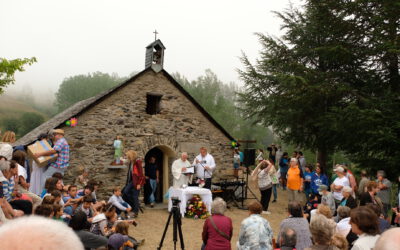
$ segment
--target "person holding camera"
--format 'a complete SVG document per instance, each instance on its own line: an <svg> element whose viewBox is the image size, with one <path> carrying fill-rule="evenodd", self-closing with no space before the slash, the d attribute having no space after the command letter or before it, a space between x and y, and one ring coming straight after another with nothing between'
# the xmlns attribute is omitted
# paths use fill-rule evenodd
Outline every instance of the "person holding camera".
<svg viewBox="0 0 400 250"><path fill-rule="evenodd" d="M261 202L263 209L263 214L271 214L268 210L270 200L272 191L272 176L275 172L271 171L274 167L271 161L269 160L263 160L263 161L259 163L252 173L251 176L253 180L257 180L258 181L258 185L261 195Z"/></svg>

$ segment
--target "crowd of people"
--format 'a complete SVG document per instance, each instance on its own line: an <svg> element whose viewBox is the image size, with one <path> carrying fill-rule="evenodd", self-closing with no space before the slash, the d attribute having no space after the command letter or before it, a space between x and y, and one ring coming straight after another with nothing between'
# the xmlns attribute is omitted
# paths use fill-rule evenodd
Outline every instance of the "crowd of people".
<svg viewBox="0 0 400 250"><path fill-rule="evenodd" d="M355 176L347 165L336 165L330 179L318 162L314 165L308 164L302 152L293 152L291 159L286 151L281 153L279 148L275 152L277 157L271 157L271 149L269 155L265 155L263 150L259 150L256 159L258 163L251 175L260 190L261 202L256 213L252 209L257 205L250 206L250 214L271 214L268 210L270 200L274 187L279 185L288 195L288 217L281 222L279 235L276 244L284 249L373 249L381 234L393 227L398 227L400 220L399 206L400 198L400 191L395 197L396 203L392 204L391 194L392 184L386 177L383 170L377 171L376 178L369 178L366 171L362 169L358 184ZM242 234L246 235L247 227L247 219L242 224L238 246L238 249L249 249L256 244L262 249L271 249L272 245L272 238L265 244L265 237L272 234L257 233L251 232L248 240ZM400 240L399 230L394 231ZM251 221L252 226L258 223ZM280 167L274 166L276 161ZM400 176L397 184L399 188ZM400 242L397 242L399 250ZM263 247L267 244L271 247ZM274 196L274 201L278 198Z"/></svg>
<svg viewBox="0 0 400 250"><path fill-rule="evenodd" d="M49 228L58 228L65 231L62 226L68 226L75 234L81 244L72 249L135 249L142 244L144 240L136 240L128 235L128 229L130 225L136 226L137 222L132 218L137 217L139 208L138 193L143 185L145 177L140 162L135 151L130 150L125 153L130 167L127 184L122 191L120 186L114 187L112 196L106 201L97 199L97 194L102 183L91 179L88 169L81 168L82 173L71 183L64 183L64 173L69 166L69 145L65 138L63 130L57 129L40 136L38 140L45 140L54 148L46 153L34 154L35 157L57 154L57 158L46 167L39 167L37 163L33 161L32 172L29 166L27 154L23 147L13 147L12 145L15 141L15 134L11 131L5 132L0 143L0 226L1 230L12 230L19 221L27 221L32 224L39 223L36 219L30 221L25 215L33 215L52 220L58 224ZM129 198L124 200L123 196ZM26 224L21 228L26 228Z"/></svg>
<svg viewBox="0 0 400 250"><path fill-rule="evenodd" d="M378 171L375 178L369 178L366 171L361 171L359 183L349 167L342 165L335 166L332 176L328 176L318 162L314 165L308 164L302 152L294 152L291 158L278 147L271 145L268 156L261 149L257 156L257 165L250 175L257 184L261 195L261 203L255 201L249 205L249 217L242 221L239 233L239 238L235 245L236 249L355 249L395 249L390 246L400 246L399 237L400 212L399 201L400 195L396 196L396 204L392 204L392 183L387 179L383 170ZM30 167L25 147L12 147L16 135L10 131L5 132L0 143L0 226L0 239L3 245L4 237L22 223L27 227L40 224L45 217L49 228L57 228L64 233L67 227L72 235L65 234L66 239L75 239L76 246L70 249L136 249L144 241L135 239L128 234L130 225L137 226L135 219L139 212L139 192L147 181L154 190L158 182L159 176L154 157L150 157L148 169L143 170L142 162L135 151L129 150L125 151L126 162L129 167L126 184L123 188L116 186L108 200L99 200L97 196L101 183L91 178L89 170L81 166L81 174L72 183L64 183L64 174L69 166L69 146L63 130L57 129L47 134L40 135L38 141L44 140L50 144L53 150L39 154L35 153L34 157L42 157L56 154L56 159L45 167L40 167L34 160ZM200 181L198 185L210 189L213 170L216 166L213 157L208 153L206 148L201 148L193 163L189 163L187 153L183 153L172 165L174 187L181 188L192 183L194 173ZM212 214L204 223L202 237L204 249L230 249L233 232L232 220L224 215L227 206L223 199L217 197L212 204ZM269 205L272 194L276 203L279 188L288 194L287 218L281 222L278 235L275 239L267 217L261 216L270 214ZM234 154L234 168L239 169L242 161L240 151L235 149ZM155 201L155 194L152 190L147 197L152 205ZM22 215L37 215L31 218Z"/></svg>

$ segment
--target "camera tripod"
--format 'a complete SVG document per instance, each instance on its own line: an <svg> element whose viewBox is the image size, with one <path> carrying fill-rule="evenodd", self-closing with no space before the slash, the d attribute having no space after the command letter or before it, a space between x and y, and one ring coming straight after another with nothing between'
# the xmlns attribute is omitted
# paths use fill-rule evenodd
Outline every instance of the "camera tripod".
<svg viewBox="0 0 400 250"><path fill-rule="evenodd" d="M172 197L171 199L173 204L168 218L165 227L160 243L157 249L161 250L167 231L171 218L172 216L173 218L173 234L174 250L176 250L176 246L178 239L178 234L179 232L179 236L181 248L183 250L185 249L184 245L184 241L182 231L181 225L182 225L181 219L181 215L180 210L178 205L180 202L180 200L176 198Z"/></svg>
<svg viewBox="0 0 400 250"><path fill-rule="evenodd" d="M240 209L247 210L248 208L244 206L244 200L249 199L254 199L260 202L253 191L251 189L249 186L249 180L250 166L245 166L246 168L246 178L245 185L242 189L241 205ZM253 196L253 198L249 198L248 195L248 190Z"/></svg>

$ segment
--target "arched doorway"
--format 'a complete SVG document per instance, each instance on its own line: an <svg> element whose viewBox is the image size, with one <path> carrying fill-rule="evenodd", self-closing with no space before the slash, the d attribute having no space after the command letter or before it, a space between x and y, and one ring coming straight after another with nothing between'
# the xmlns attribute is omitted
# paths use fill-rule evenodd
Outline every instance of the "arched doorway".
<svg viewBox="0 0 400 250"><path fill-rule="evenodd" d="M145 160L145 167L149 162L150 158L153 157L156 159L156 164L158 168L159 174L159 181L155 195L156 203L167 202L164 198L164 194L166 193L170 186L171 179L170 178L171 172L170 167L177 154L169 147L165 145L159 145L150 149L145 155L144 162ZM147 203L147 195L148 195L146 187L144 197L145 195L145 203Z"/></svg>

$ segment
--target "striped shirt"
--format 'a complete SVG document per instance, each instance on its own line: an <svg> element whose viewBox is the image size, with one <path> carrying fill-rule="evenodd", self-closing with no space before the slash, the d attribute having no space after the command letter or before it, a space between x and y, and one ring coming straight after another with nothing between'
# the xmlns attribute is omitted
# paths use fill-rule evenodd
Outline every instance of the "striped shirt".
<svg viewBox="0 0 400 250"><path fill-rule="evenodd" d="M4 197L9 203L12 199L12 195L14 190L15 183L13 179L13 177L12 177L7 181L3 181L2 184Z"/></svg>
<svg viewBox="0 0 400 250"><path fill-rule="evenodd" d="M57 140L53 148L58 154L58 156L56 161L50 164L50 166L56 168L60 169L64 169L68 167L69 165L69 146L65 138L64 137L58 140Z"/></svg>

